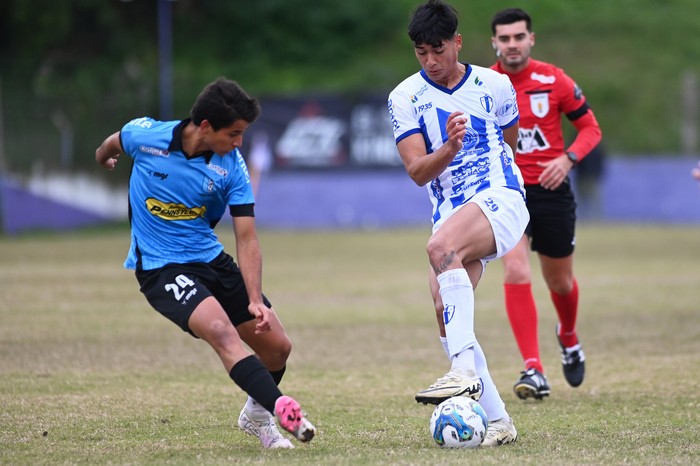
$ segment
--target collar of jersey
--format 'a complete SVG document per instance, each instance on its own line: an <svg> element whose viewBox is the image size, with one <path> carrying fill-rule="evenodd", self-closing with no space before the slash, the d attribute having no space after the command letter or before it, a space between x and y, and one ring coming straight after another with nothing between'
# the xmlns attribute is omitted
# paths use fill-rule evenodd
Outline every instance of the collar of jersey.
<svg viewBox="0 0 700 466"><path fill-rule="evenodd" d="M191 122L191 118L184 119L173 128L173 136L170 144L168 148L169 152L182 152L188 160L198 157L204 157L206 162L209 163L214 154L214 151L205 151L190 155L184 151L182 143L182 133L184 128Z"/></svg>

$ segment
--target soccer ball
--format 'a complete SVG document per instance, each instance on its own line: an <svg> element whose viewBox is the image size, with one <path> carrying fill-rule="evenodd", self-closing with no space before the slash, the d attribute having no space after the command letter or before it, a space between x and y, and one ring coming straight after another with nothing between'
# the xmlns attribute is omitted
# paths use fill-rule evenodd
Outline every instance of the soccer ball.
<svg viewBox="0 0 700 466"><path fill-rule="evenodd" d="M440 447L449 448L476 448L480 446L484 439L488 425L488 419L484 410L480 404L470 398L459 396L448 399L439 404L434 410L430 421L430 432L434 440Z"/></svg>

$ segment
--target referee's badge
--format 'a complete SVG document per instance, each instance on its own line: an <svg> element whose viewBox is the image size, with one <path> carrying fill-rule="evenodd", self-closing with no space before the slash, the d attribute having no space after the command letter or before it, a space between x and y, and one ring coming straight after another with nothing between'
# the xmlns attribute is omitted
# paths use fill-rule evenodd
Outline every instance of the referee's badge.
<svg viewBox="0 0 700 466"><path fill-rule="evenodd" d="M532 112L536 117L541 118L545 117L549 111L549 101L547 93L539 93L535 94L530 94L530 105Z"/></svg>

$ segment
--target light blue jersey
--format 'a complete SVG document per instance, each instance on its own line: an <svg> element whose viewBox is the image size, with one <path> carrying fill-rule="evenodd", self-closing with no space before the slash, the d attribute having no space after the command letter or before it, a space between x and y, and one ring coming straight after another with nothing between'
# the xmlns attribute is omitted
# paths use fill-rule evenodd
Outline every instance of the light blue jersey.
<svg viewBox="0 0 700 466"><path fill-rule="evenodd" d="M514 161L512 150L503 140L503 130L517 123L519 116L515 91L508 77L487 68L465 64L466 70L462 81L450 90L433 82L423 70L409 77L397 86L389 95L388 106L396 142L414 134L420 134L424 138L428 154L433 153L447 141L446 121L449 115L456 111L462 111L467 119L467 132L463 140L463 146L446 169L434 180L426 186L433 206L432 222L435 230L452 211L459 208L477 193L494 186L505 187L524 193L522 176Z"/></svg>
<svg viewBox="0 0 700 466"><path fill-rule="evenodd" d="M239 151L235 150L221 156L210 152L187 158L182 149L181 132L190 120L161 122L146 117L129 121L120 132L122 148L134 160L129 183L131 246L124 266L131 269L140 268L146 271L172 263L210 262L224 250L214 231L214 227L229 205L232 213L252 216L254 200L246 165Z"/></svg>

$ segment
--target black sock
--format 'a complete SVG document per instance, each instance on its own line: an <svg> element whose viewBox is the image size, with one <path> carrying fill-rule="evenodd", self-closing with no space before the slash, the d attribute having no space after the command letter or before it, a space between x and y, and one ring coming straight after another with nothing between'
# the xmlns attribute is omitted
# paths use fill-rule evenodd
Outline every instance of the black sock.
<svg viewBox="0 0 700 466"><path fill-rule="evenodd" d="M283 368L277 371L270 371L272 377L278 387L280 383L286 370L286 366L283 367Z"/></svg>
<svg viewBox="0 0 700 466"><path fill-rule="evenodd" d="M274 410L275 402L282 394L278 388L272 375L256 356L252 355L241 360L233 366L230 372L230 376L233 381L257 402L274 415Z"/></svg>

